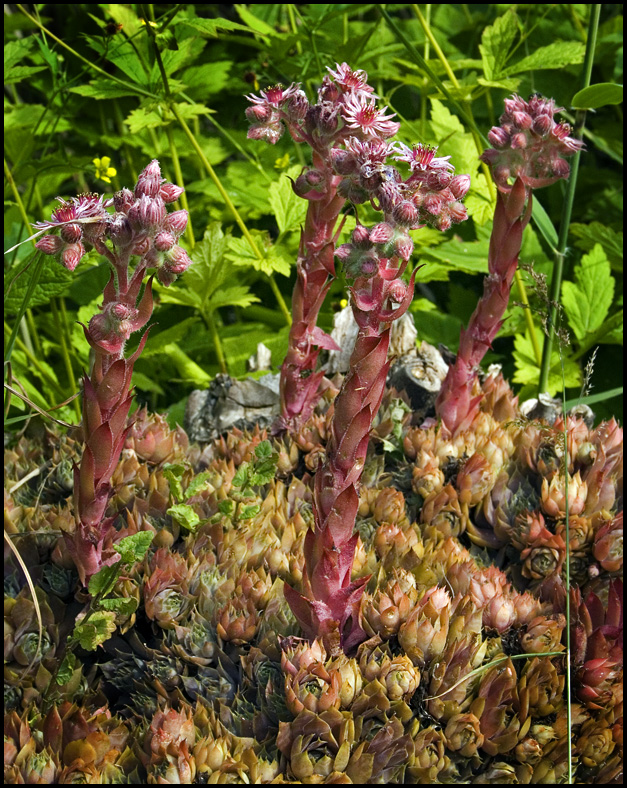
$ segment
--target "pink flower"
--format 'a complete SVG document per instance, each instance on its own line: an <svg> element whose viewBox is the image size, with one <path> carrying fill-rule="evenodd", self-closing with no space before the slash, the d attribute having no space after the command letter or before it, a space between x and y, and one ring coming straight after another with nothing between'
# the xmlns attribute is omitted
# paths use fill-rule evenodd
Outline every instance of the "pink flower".
<svg viewBox="0 0 627 788"><path fill-rule="evenodd" d="M367 136L376 137L380 135L384 137L390 137L397 133L400 127L400 123L392 121L394 114L385 115L386 107L378 109L374 100L368 100L364 95L347 95L343 107L343 115L346 126L352 129L357 129Z"/></svg>
<svg viewBox="0 0 627 788"><path fill-rule="evenodd" d="M420 172L430 172L436 170L454 170L454 166L449 162L450 156L442 157L436 157L437 150L437 146L430 146L419 143L410 147L398 141L395 145L395 149L399 155L395 156L398 161L404 161L408 163L413 173Z"/></svg>
<svg viewBox="0 0 627 788"><path fill-rule="evenodd" d="M353 71L348 64L344 62L341 65L337 63L335 72L331 68L327 68L331 76L340 87L346 92L350 91L358 93L372 94L372 98L376 98L373 93L374 89L367 83L368 76L366 72L360 69Z"/></svg>

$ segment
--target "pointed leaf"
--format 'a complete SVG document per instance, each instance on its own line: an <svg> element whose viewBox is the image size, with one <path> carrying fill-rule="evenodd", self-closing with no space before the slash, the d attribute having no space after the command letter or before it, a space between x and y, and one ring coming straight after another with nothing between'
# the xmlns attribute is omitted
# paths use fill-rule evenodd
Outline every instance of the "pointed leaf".
<svg viewBox="0 0 627 788"><path fill-rule="evenodd" d="M94 460L94 476L96 480L101 480L106 474L113 459L113 449L114 437L108 423L104 422L90 437L88 445L93 454Z"/></svg>

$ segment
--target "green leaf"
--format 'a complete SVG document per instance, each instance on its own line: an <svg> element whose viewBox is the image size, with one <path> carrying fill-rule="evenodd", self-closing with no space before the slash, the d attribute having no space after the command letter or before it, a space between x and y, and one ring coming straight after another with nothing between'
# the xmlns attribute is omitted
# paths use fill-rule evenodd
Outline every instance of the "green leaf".
<svg viewBox="0 0 627 788"><path fill-rule="evenodd" d="M482 226L494 217L495 202L491 197L486 177L482 173L478 173L473 176L471 190L464 200L468 213L479 226Z"/></svg>
<svg viewBox="0 0 627 788"><path fill-rule="evenodd" d="M567 281L562 283L562 303L570 325L580 341L600 327L607 315L613 299L615 281L611 274L609 262L601 245L597 243L590 253L583 257L580 264L575 268L574 274L577 284Z"/></svg>
<svg viewBox="0 0 627 788"><path fill-rule="evenodd" d="M4 83L5 85L18 83L26 78L31 76L46 69L46 66L15 66L5 72L4 77Z"/></svg>
<svg viewBox="0 0 627 788"><path fill-rule="evenodd" d="M235 22L225 19L210 19L194 17L190 18L181 18L177 20L177 24L191 27L205 37L218 38L218 31L224 30L235 31L250 32L250 28Z"/></svg>
<svg viewBox="0 0 627 788"><path fill-rule="evenodd" d="M535 355L529 333L524 335L520 334L515 337L514 343L515 349L513 355L516 369L513 378L514 383L531 384L535 387L539 386L540 371L536 361ZM577 363L568 356L564 357L564 379L562 375L562 366L560 358L560 348L553 347L551 355L549 377L547 388L549 395L553 396L564 388L572 388L580 386L582 380L581 371ZM540 336L537 331L540 346L543 345L544 335Z"/></svg>
<svg viewBox="0 0 627 788"><path fill-rule="evenodd" d="M134 368L132 375L132 385L136 387L141 391L152 392L162 395L165 393L163 388L152 377L141 372Z"/></svg>
<svg viewBox="0 0 627 788"><path fill-rule="evenodd" d="M280 35L275 29L253 14L245 5L239 4L235 4L235 8L242 21L252 30L262 35L270 37L276 37Z"/></svg>
<svg viewBox="0 0 627 788"><path fill-rule="evenodd" d="M169 121L164 120L165 113L153 105L153 108L149 109L145 107L140 107L131 111L124 122L129 127L130 133L134 135L145 129L160 127Z"/></svg>
<svg viewBox="0 0 627 788"><path fill-rule="evenodd" d="M198 386L207 386L211 381L211 376L195 362L181 349L177 343L171 343L163 347L162 351L175 365L178 373L183 381L192 383Z"/></svg>
<svg viewBox="0 0 627 788"><path fill-rule="evenodd" d="M138 95L138 91L134 90L132 85L126 87L113 80L101 77L93 80L88 84L70 88L68 91L82 96L99 100Z"/></svg>
<svg viewBox="0 0 627 788"><path fill-rule="evenodd" d="M4 65L5 73L19 63L28 56L35 42L34 37L29 36L12 41L8 41L4 47ZM5 16L5 26L6 24L6 14Z"/></svg>
<svg viewBox="0 0 627 788"><path fill-rule="evenodd" d="M196 244L190 254L193 264L185 274L182 280L182 285L188 293L194 294L198 298L200 309L220 287L227 277L227 265L224 257L229 236L224 236L220 222L211 222L206 229L202 241Z"/></svg>
<svg viewBox="0 0 627 788"><path fill-rule="evenodd" d="M595 220L589 224L574 223L570 225L570 230L577 239L576 246L586 251L590 251L597 243L602 246L610 262L612 269L622 273L623 267L623 233L615 231L610 227Z"/></svg>
<svg viewBox="0 0 627 788"><path fill-rule="evenodd" d="M196 531L201 521L199 516L192 507L186 504L178 504L169 508L167 512L180 526L192 533Z"/></svg>
<svg viewBox="0 0 627 788"><path fill-rule="evenodd" d="M192 317L181 321L159 333L151 332L150 340L142 354L142 358L147 358L154 355L160 355L165 347L174 342L181 342L185 337L196 325L199 321L199 317ZM160 287L159 291L160 301L167 303L182 303L176 296L179 291L176 292L174 298L169 298L171 288L163 288L163 293Z"/></svg>
<svg viewBox="0 0 627 788"><path fill-rule="evenodd" d="M186 69L180 77L187 87L187 93L194 98L200 98L205 99L212 95L220 93L228 83L230 70L233 65L231 61L226 60L224 61L214 61L200 65L195 65Z"/></svg>
<svg viewBox="0 0 627 788"><path fill-rule="evenodd" d="M272 245L267 233L256 230L251 230L251 235L263 257L260 258L256 256L245 238L229 238L228 244L230 251L225 255L227 259L231 260L235 266L242 267L249 266L256 270L269 275L276 272L289 277L292 260L292 256L282 245Z"/></svg>
<svg viewBox="0 0 627 788"><path fill-rule="evenodd" d="M261 505L246 505L242 506L238 513L238 520L246 520L250 519L258 514L261 509Z"/></svg>
<svg viewBox="0 0 627 788"><path fill-rule="evenodd" d="M271 444L269 440L261 441L255 449L255 456L259 459L266 459L270 458L274 454L273 449Z"/></svg>
<svg viewBox="0 0 627 788"><path fill-rule="evenodd" d="M232 517L234 513L235 509L235 502L229 499L226 499L219 502L218 507L219 511L224 515L228 517Z"/></svg>
<svg viewBox="0 0 627 788"><path fill-rule="evenodd" d="M476 241L461 241L453 239L444 243L433 249L425 249L422 254L422 258L432 258L454 270L458 270L470 273L487 273L488 267L489 237Z"/></svg>
<svg viewBox="0 0 627 788"><path fill-rule="evenodd" d="M304 223L308 207L308 203L294 193L292 186L292 179L298 175L301 167L292 167L275 182L270 185L269 192L269 201L277 221L278 226L281 233L300 228Z"/></svg>
<svg viewBox="0 0 627 788"><path fill-rule="evenodd" d="M571 106L575 109L597 109L604 106L611 105L617 105L623 102L623 86L615 83L599 83L589 86L577 92L571 102Z"/></svg>
<svg viewBox="0 0 627 788"><path fill-rule="evenodd" d="M238 469L232 481L232 486L240 488L248 484L248 481L250 473L250 465L248 462L244 462Z"/></svg>
<svg viewBox="0 0 627 788"><path fill-rule="evenodd" d="M115 613L111 611L94 611L85 624L77 624L70 638L70 642L77 642L83 648L88 651L92 651L111 637L116 628L115 619Z"/></svg>
<svg viewBox="0 0 627 788"><path fill-rule="evenodd" d="M214 474L210 471L204 471L195 476L185 491L185 496L187 500L205 490L210 484L210 480Z"/></svg>
<svg viewBox="0 0 627 788"><path fill-rule="evenodd" d="M150 547L155 534L149 531L142 531L124 538L113 547L121 556L121 562L127 564L131 565L138 561L142 561Z"/></svg>
<svg viewBox="0 0 627 788"><path fill-rule="evenodd" d="M92 597L96 597L98 594L105 595L112 591L116 583L122 567L122 561L110 566L105 566L90 578L88 586L88 590Z"/></svg>
<svg viewBox="0 0 627 788"><path fill-rule="evenodd" d="M231 306L235 307L246 308L254 303L260 302L259 298L250 292L249 286L234 286L232 287L225 287L221 288L212 295L205 307L212 312L220 307Z"/></svg>
<svg viewBox="0 0 627 788"><path fill-rule="evenodd" d="M112 611L117 614L124 617L132 615L138 608L138 601L132 597L117 597L113 598L101 599L98 604L99 608L108 611Z"/></svg>
<svg viewBox="0 0 627 788"><path fill-rule="evenodd" d="M558 235L552 222L546 211L538 199L534 197L532 207L532 216L536 225L552 250L556 249L558 242Z"/></svg>
<svg viewBox="0 0 627 788"><path fill-rule="evenodd" d="M77 666L78 662L76 655L72 652L67 652L57 672L55 679L56 683L61 686L69 682Z"/></svg>
<svg viewBox="0 0 627 788"><path fill-rule="evenodd" d="M437 99L431 99L431 105L430 124L434 140L439 144L453 135L466 133L464 127L458 117L452 113L442 102Z"/></svg>
<svg viewBox="0 0 627 788"><path fill-rule="evenodd" d="M162 470L163 474L169 483L170 489L170 497L176 500L183 500L183 491L181 483L181 480L186 470L185 466L178 464L166 464Z"/></svg>
<svg viewBox="0 0 627 788"><path fill-rule="evenodd" d="M38 281L29 300L28 307L40 306L48 303L54 297L65 291L72 279L72 274L51 256L45 255L42 263ZM21 306L35 268L33 257L29 258L12 269L5 274L5 292L4 307L7 313L16 314Z"/></svg>
<svg viewBox="0 0 627 788"><path fill-rule="evenodd" d="M585 55L585 44L574 41L558 41L542 47L503 71L505 75L517 74L534 70L559 69L569 65L582 63Z"/></svg>
<svg viewBox="0 0 627 788"><path fill-rule="evenodd" d="M510 49L518 33L518 21L514 10L510 10L503 15L497 18L494 24L484 29L479 47L481 55L484 75L487 80L495 80L502 74L509 56Z"/></svg>

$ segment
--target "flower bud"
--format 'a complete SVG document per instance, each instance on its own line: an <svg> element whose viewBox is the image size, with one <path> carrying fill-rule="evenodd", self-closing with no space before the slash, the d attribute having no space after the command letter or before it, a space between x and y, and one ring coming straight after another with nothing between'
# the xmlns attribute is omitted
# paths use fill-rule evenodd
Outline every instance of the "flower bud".
<svg viewBox="0 0 627 788"><path fill-rule="evenodd" d="M76 243L81 240L83 233L81 226L76 223L72 223L62 226L60 229L60 233L61 237L66 243L71 244Z"/></svg>
<svg viewBox="0 0 627 788"><path fill-rule="evenodd" d="M427 185L430 189L441 190L449 186L452 179L452 175L449 171L438 169L440 170L433 170L428 173L426 181Z"/></svg>
<svg viewBox="0 0 627 788"><path fill-rule="evenodd" d="M409 260L413 251L414 245L412 239L408 236L401 236L395 240L394 245L395 254L403 260Z"/></svg>
<svg viewBox="0 0 627 788"><path fill-rule="evenodd" d="M161 225L166 216L166 211L165 204L159 196L151 198L143 194L128 211L128 216L132 226L138 230L153 231Z"/></svg>
<svg viewBox="0 0 627 788"><path fill-rule="evenodd" d="M108 222L103 220L104 221L93 221L85 223L82 227L83 233L83 238L87 241L91 243L101 238L106 231Z"/></svg>
<svg viewBox="0 0 627 788"><path fill-rule="evenodd" d="M393 219L399 224L403 226L410 227L418 221L418 211L412 202L405 200L395 206L392 212Z"/></svg>
<svg viewBox="0 0 627 788"><path fill-rule="evenodd" d="M178 238L184 231L187 225L189 216L187 210L180 210L167 214L163 223L163 229L174 234Z"/></svg>
<svg viewBox="0 0 627 788"><path fill-rule="evenodd" d="M176 238L172 233L165 231L161 231L154 237L154 246L158 251L162 252L170 250L174 246L176 242Z"/></svg>
<svg viewBox="0 0 627 788"><path fill-rule="evenodd" d="M184 272L192 263L192 261L185 250L179 246L175 246L169 253L166 265L174 274L178 275Z"/></svg>
<svg viewBox="0 0 627 788"><path fill-rule="evenodd" d="M570 171L570 166L565 160L557 158L552 163L552 169L553 175L562 178L568 178Z"/></svg>
<svg viewBox="0 0 627 788"><path fill-rule="evenodd" d="M280 139L284 132L284 127L282 123L278 122L274 123L261 123L252 125L247 132L247 138L252 139L263 140L273 145Z"/></svg>
<svg viewBox="0 0 627 788"><path fill-rule="evenodd" d="M354 172L356 168L356 162L355 158L351 152L337 148L333 148L330 152L330 160L333 168L339 175L348 175Z"/></svg>
<svg viewBox="0 0 627 788"><path fill-rule="evenodd" d="M63 241L58 236L52 235L43 236L35 245L35 247L45 254L50 255L60 252L64 245Z"/></svg>
<svg viewBox="0 0 627 788"><path fill-rule="evenodd" d="M395 280L390 283L388 291L389 296L397 303L402 303L407 294L407 287L403 281L399 280Z"/></svg>
<svg viewBox="0 0 627 788"><path fill-rule="evenodd" d="M438 216L441 212L443 207L443 203L442 199L439 194L435 193L431 193L426 196L424 200L423 206L431 215Z"/></svg>
<svg viewBox="0 0 627 788"><path fill-rule="evenodd" d="M352 234L352 240L355 245L362 246L368 246L371 241L371 232L365 226L361 225L357 225L354 230Z"/></svg>
<svg viewBox="0 0 627 788"><path fill-rule="evenodd" d="M394 236L394 229L390 224L383 222L374 226L370 232L369 237L370 242L374 244L380 244L388 242Z"/></svg>
<svg viewBox="0 0 627 788"><path fill-rule="evenodd" d="M184 188L172 183L167 182L162 184L159 191L159 195L163 200L167 204L174 202L179 199L179 198L185 190Z"/></svg>
<svg viewBox="0 0 627 788"><path fill-rule="evenodd" d="M134 192L136 199L145 196L153 198L158 196L162 180L159 162L155 159L139 174Z"/></svg>
<svg viewBox="0 0 627 788"><path fill-rule="evenodd" d="M461 200L468 193L471 183L471 179L469 175L460 174L455 176L450 182L449 187L456 200Z"/></svg>
<svg viewBox="0 0 627 788"><path fill-rule="evenodd" d="M122 213L126 213L135 201L133 193L127 188L125 188L115 193L113 199L115 210Z"/></svg>
<svg viewBox="0 0 627 788"><path fill-rule="evenodd" d="M510 145L512 149L525 149L527 146L527 136L521 132L516 134L512 135Z"/></svg>
<svg viewBox="0 0 627 788"><path fill-rule="evenodd" d="M519 129L524 130L531 128L533 121L532 117L528 112L522 111L517 111L513 113L513 119L515 124Z"/></svg>
<svg viewBox="0 0 627 788"><path fill-rule="evenodd" d="M66 247L61 256L62 264L70 271L74 271L80 261L85 254L85 248L80 242L78 243L72 244Z"/></svg>
<svg viewBox="0 0 627 788"><path fill-rule="evenodd" d="M266 123L270 118L273 110L267 105L260 104L258 105L249 106L245 111L246 118L252 123Z"/></svg>
<svg viewBox="0 0 627 788"><path fill-rule="evenodd" d="M459 202L452 202L448 207L448 213L450 217L454 223L460 223L466 220L468 217L466 206Z"/></svg>
<svg viewBox="0 0 627 788"><path fill-rule="evenodd" d="M488 134L488 140L494 148L503 148L507 146L509 141L509 136L502 128L498 127L493 127Z"/></svg>
<svg viewBox="0 0 627 788"><path fill-rule="evenodd" d="M554 122L551 116L547 114L541 114L536 117L533 122L533 131L537 134L543 137L546 137L552 129Z"/></svg>
<svg viewBox="0 0 627 788"><path fill-rule="evenodd" d="M133 232L128 219L123 213L115 213L111 219L109 226L109 231L112 242L118 247L124 247L130 244L133 238Z"/></svg>

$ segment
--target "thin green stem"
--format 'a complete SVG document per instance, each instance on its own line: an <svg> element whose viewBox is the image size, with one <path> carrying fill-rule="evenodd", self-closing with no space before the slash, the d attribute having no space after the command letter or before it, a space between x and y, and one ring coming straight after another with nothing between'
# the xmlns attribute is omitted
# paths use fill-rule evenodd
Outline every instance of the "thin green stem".
<svg viewBox="0 0 627 788"><path fill-rule="evenodd" d="M8 182L22 220L28 231L29 235L32 235L32 227L27 215L20 195L5 157L4 162L4 174ZM31 242L34 246L36 242L33 238Z"/></svg>
<svg viewBox="0 0 627 788"><path fill-rule="evenodd" d="M37 355L42 356L42 348L41 343L34 319L33 313L31 308L27 308L25 312L25 316L28 324L29 330L30 335L34 344L35 351Z"/></svg>
<svg viewBox="0 0 627 788"><path fill-rule="evenodd" d="M221 373L228 374L228 367L217 328L217 326L213 314L209 311L205 311L203 315L212 338Z"/></svg>
<svg viewBox="0 0 627 788"><path fill-rule="evenodd" d="M59 339L61 349L61 353L63 360L69 385L69 395L72 396L77 390L76 383L66 340L65 332L59 309L55 303L55 299L51 299L50 304L54 323ZM80 407L78 401L74 400L74 408L79 419L81 418Z"/></svg>
<svg viewBox="0 0 627 788"><path fill-rule="evenodd" d="M65 302L63 296L58 298L62 330L61 335L62 345L64 352L64 360L70 383L70 394L71 396L80 390L76 379L72 365L69 350L72 346L72 341ZM79 399L74 399L73 404L79 423L82 416Z"/></svg>
<svg viewBox="0 0 627 788"><path fill-rule="evenodd" d="M184 181L177 149L173 136L171 125L169 123L165 128L170 150L175 176L176 184L184 189ZM195 244L194 234L192 226L191 211L190 213L186 192L184 191L179 198L182 208L188 212L188 221L185 234L191 250Z"/></svg>
<svg viewBox="0 0 627 788"><path fill-rule="evenodd" d="M254 254L260 260L264 259L249 231L217 175L185 121L180 114L176 106L172 104L169 109L174 115L215 185L227 207L231 212L236 222ZM287 324L291 326L291 316L280 291L273 280L269 275L270 283L280 308L286 319Z"/></svg>
<svg viewBox="0 0 627 788"><path fill-rule="evenodd" d="M29 14L21 4L17 4L17 6L23 14L35 24L43 33L48 35L57 43L84 63L92 70L132 91L153 99L159 98L158 97L134 84L126 82L108 73L94 64L52 33L33 16Z"/></svg>
<svg viewBox="0 0 627 788"><path fill-rule="evenodd" d="M557 247L555 251L555 262L551 281L549 298L550 303L547 328L548 332L545 340L541 362L539 386L539 393L545 392L548 387L550 365L563 273L564 262L571 219L574 202L581 151L577 151L572 161L570 177L568 183L566 195L563 206ZM590 82L601 8L601 4L595 4L592 10L583 70L581 89L589 86ZM586 110L581 110L576 113L576 120L573 135L576 139L582 139L586 116Z"/></svg>

